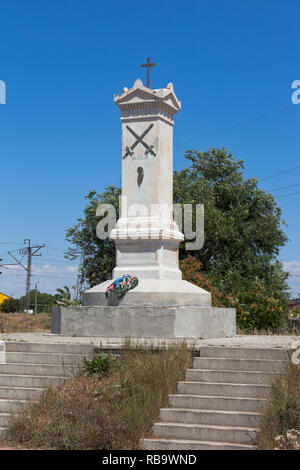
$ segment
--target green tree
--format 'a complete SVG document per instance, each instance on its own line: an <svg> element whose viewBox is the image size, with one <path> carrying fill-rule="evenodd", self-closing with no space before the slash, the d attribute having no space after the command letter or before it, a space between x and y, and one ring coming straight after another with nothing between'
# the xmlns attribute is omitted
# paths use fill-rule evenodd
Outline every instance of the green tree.
<svg viewBox="0 0 300 470"><path fill-rule="evenodd" d="M64 286L64 288L58 288L57 290L57 294L55 295L56 301L57 304L67 306L80 304L80 301L73 299L72 300L71 292L70 288L68 286ZM72 286L72 290L76 290L76 286Z"/></svg>
<svg viewBox="0 0 300 470"><path fill-rule="evenodd" d="M37 290L37 294L35 289L30 290L30 309L34 310L35 308L35 300L37 297L37 311L38 313L45 312L51 313L51 308L55 305L56 297L57 296L47 293L43 293ZM26 296L23 296L19 299L21 310L25 308L26 304Z"/></svg>
<svg viewBox="0 0 300 470"><path fill-rule="evenodd" d="M286 280L288 276L277 258L280 248L286 243L287 238L282 228L281 210L277 205L272 194L258 188L258 182L255 178L243 179L244 164L242 160L236 159L224 148L212 148L205 152L187 151L185 156L191 163L190 167L174 174L174 202L183 203L203 203L205 208L205 240L203 249L189 253L201 262L203 274L213 280L214 284L222 293L240 297L240 302L253 302L247 292L263 292L266 297L274 299L278 313L264 327L279 327L284 321L288 312L287 301L288 297ZM249 314L247 321L243 320L243 326L257 326ZM188 254L181 245L179 258L184 259Z"/></svg>
<svg viewBox="0 0 300 470"><path fill-rule="evenodd" d="M86 281L91 287L110 278L113 269L115 264L115 249L114 244L110 239L100 240L97 236L96 231L96 227L100 219L96 214L97 207L101 204L112 204L116 209L117 219L119 215L119 197L121 193L120 189L113 186L108 186L103 193L97 194L95 190L91 191L85 198L89 201L88 204L84 210L84 214L82 218L77 219L77 224L73 227L67 230L66 238L73 246L68 250L67 258L73 260L81 257L82 261L81 273L82 281Z"/></svg>
<svg viewBox="0 0 300 470"><path fill-rule="evenodd" d="M258 188L257 180L252 178L244 179L242 171L244 167L242 159L235 159L225 148L219 149L213 148L205 152L191 151L186 151L186 157L191 163L190 167L179 172L175 172L174 179L174 202L183 203L203 203L205 208L205 240L203 248L197 252L189 252L201 260L203 272L215 279L223 290L233 292L240 289L241 285L245 286L257 279L264 279L273 290L276 286L287 289L283 281L287 277L277 259L280 248L286 243L287 238L281 227L281 209L277 206L273 196ZM180 255L181 259L188 256L182 245Z"/></svg>

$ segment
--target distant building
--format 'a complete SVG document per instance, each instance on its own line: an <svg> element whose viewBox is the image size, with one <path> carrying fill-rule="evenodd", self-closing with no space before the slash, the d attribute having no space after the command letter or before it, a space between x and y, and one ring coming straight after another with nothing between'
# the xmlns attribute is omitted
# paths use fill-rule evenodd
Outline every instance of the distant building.
<svg viewBox="0 0 300 470"><path fill-rule="evenodd" d="M0 292L0 312L1 310L1 304L2 304L4 300L9 299L10 297Z"/></svg>
<svg viewBox="0 0 300 470"><path fill-rule="evenodd" d="M300 298L296 299L293 299L289 301L289 308L293 310L298 309L296 308L300 308Z"/></svg>

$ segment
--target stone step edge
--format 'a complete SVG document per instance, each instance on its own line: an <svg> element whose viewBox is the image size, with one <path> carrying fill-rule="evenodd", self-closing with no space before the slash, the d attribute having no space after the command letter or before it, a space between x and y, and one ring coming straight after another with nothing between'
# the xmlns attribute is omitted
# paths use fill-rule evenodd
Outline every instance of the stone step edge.
<svg viewBox="0 0 300 470"><path fill-rule="evenodd" d="M6 354L11 355L13 354L18 355L26 356L26 355L49 356L47 355L56 356L61 356L68 355L77 357L78 356L85 356L90 353L78 352L79 353L64 352L54 352L56 351L50 352L52 351L47 352L43 352L17 351L11 351L5 350ZM93 353L92 350L91 353Z"/></svg>
<svg viewBox="0 0 300 470"><path fill-rule="evenodd" d="M243 431L256 432L260 429L257 427L251 427L229 426L218 425L202 424L185 423L163 422L159 422L154 424L155 427L160 427L167 426L175 428L173 427L178 427L182 428L185 427L193 429L215 429L227 431L231 430L238 431Z"/></svg>
<svg viewBox="0 0 300 470"><path fill-rule="evenodd" d="M1 377L6 377L4 378L10 377L17 378L21 377L24 378L43 378L47 379L49 378L51 379L56 378L65 380L69 378L70 377L61 376L49 375L51 376L43 375L20 374L2 373L0 373L0 384L1 382ZM8 387L6 386L4 385L4 387ZM46 386L48 386L47 384Z"/></svg>
<svg viewBox="0 0 300 470"><path fill-rule="evenodd" d="M273 348L271 347L262 347L256 348L254 345L253 347L235 346L234 345L230 346L209 345L205 345L201 346L201 344L199 347L200 351L208 349L229 350L242 350L240 349L247 351L271 351L271 352L275 351L288 352L292 350L290 348L280 347Z"/></svg>
<svg viewBox="0 0 300 470"><path fill-rule="evenodd" d="M92 343L61 342L49 342L33 341L15 340L3 339L2 341L7 344L14 345L18 344L27 345L41 345L45 346L46 345L51 347L52 346L69 346L73 347L74 346L80 348L87 348L87 347L92 349L99 348L99 345L96 345Z"/></svg>
<svg viewBox="0 0 300 470"><path fill-rule="evenodd" d="M185 408L172 407L168 408L161 408L160 411L179 411L197 413L209 414L210 413L217 413L227 415L244 415L249 416L247 415L256 416L261 416L261 413L257 412L247 411L233 411L218 409L214 410L209 409Z"/></svg>
<svg viewBox="0 0 300 470"><path fill-rule="evenodd" d="M231 369L207 369L195 367L193 368L189 368L185 371L191 372L189 371L206 372L218 372L225 373L223 372L234 373L238 373L257 374L265 374L276 375L280 374L280 372L266 371L253 371L249 370Z"/></svg>
<svg viewBox="0 0 300 470"><path fill-rule="evenodd" d="M183 397L188 398L186 397L205 398L220 399L235 400L239 400L243 401L247 400L266 401L268 400L266 398L262 398L242 397L231 397L225 396L205 395L185 394L170 394L169 397Z"/></svg>
<svg viewBox="0 0 300 470"><path fill-rule="evenodd" d="M227 386L227 385L231 386L254 387L271 388L271 385L265 384L240 383L234 382L235 383L225 382L205 382L189 380L183 380L178 382L178 386L179 384L183 384L212 385L216 386L220 385L224 385Z"/></svg>
<svg viewBox="0 0 300 470"><path fill-rule="evenodd" d="M18 399L4 398L0 398L0 403L3 402L15 403L13 402L22 403L27 403L29 401L34 401L30 399Z"/></svg>
<svg viewBox="0 0 300 470"><path fill-rule="evenodd" d="M32 387L14 386L10 386L0 385L0 393L2 389L14 390L31 391L33 390L38 391L44 392L44 388L36 387ZM36 377L35 375L34 377Z"/></svg>
<svg viewBox="0 0 300 470"><path fill-rule="evenodd" d="M204 356L200 356L198 357L194 357L194 360L197 361L202 359L210 361L210 360L219 361L232 361L247 362L258 363L256 362L276 363L282 363L287 361L284 359L254 359L234 358L218 357Z"/></svg>
<svg viewBox="0 0 300 470"><path fill-rule="evenodd" d="M230 446L228 445L235 447L243 447L246 449L256 449L256 446L252 445L243 444L227 442L219 441L210 441L190 440L182 439L162 438L158 438L152 437L154 438L145 438L141 441L150 442L156 442L182 444L190 444L194 445L196 444L212 446L214 445L217 446Z"/></svg>
<svg viewBox="0 0 300 470"><path fill-rule="evenodd" d="M47 367L72 367L76 368L78 366L75 364L40 364L37 362L4 362L6 363L1 363L0 366L20 366Z"/></svg>

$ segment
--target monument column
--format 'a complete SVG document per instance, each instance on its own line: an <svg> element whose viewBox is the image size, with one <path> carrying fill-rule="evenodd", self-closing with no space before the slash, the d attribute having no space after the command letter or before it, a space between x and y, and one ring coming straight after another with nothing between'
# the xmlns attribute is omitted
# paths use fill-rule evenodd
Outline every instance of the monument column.
<svg viewBox="0 0 300 470"><path fill-rule="evenodd" d="M122 183L121 216L115 228L111 233L111 238L115 240L116 248L116 267L113 272L114 279L125 273L133 274L141 278L164 279L182 279L181 273L178 267L178 245L184 238L173 219L173 135L174 115L180 110L181 105L175 94L171 83L165 88L154 90L144 87L140 79L137 79L132 89L124 88L123 94L114 96L114 100L121 111L122 133Z"/></svg>

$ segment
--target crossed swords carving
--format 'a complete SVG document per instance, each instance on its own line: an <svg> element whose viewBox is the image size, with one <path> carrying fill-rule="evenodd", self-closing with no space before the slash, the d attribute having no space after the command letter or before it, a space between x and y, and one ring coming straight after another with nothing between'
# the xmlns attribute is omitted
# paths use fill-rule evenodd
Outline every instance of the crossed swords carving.
<svg viewBox="0 0 300 470"><path fill-rule="evenodd" d="M152 124L139 136L128 126L126 126L126 127L136 139L136 140L130 147L126 146L126 152L122 159L124 159L129 155L133 155L133 149L140 143L146 148L145 155L148 155L149 153L155 157L157 155L156 154L153 150L153 145L149 145L143 140L145 136L146 136L153 126L153 124Z"/></svg>

